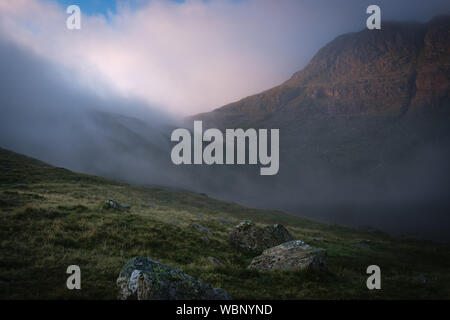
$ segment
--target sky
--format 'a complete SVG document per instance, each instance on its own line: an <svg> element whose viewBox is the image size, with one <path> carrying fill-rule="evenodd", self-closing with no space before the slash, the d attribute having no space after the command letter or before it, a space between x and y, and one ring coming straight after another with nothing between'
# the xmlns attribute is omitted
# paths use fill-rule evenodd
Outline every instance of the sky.
<svg viewBox="0 0 450 320"><path fill-rule="evenodd" d="M54 65L71 71L71 82L101 95L108 93L110 88L122 96L142 99L151 107L160 109L176 115L190 115L211 110L282 83L294 73L306 65L318 49L342 33L357 31L364 28L367 15L365 10L369 4L377 4L381 6L383 20L409 20L426 21L436 14L450 12L449 0L432 0L428 1L408 0L387 1L357 0L332 1L318 0L184 0L138 0L126 1L103 0L15 0L0 2L0 36L47 60ZM82 14L82 30L67 30L66 25L66 7L71 4L79 4Z"/></svg>
<svg viewBox="0 0 450 320"><path fill-rule="evenodd" d="M63 6L63 7L67 7L71 5L78 5L86 15L96 15L100 14L107 17L111 14L118 14L118 9L121 5L125 5L129 6L134 10L139 9L148 4L149 0L121 0L117 1L113 0L56 0L41 0L44 2L57 2ZM167 0L176 3L183 3L185 0Z"/></svg>

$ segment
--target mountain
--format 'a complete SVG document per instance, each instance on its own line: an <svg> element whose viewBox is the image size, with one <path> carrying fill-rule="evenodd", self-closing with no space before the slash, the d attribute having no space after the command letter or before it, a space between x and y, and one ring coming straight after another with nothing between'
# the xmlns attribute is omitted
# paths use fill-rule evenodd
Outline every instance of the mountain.
<svg viewBox="0 0 450 320"><path fill-rule="evenodd" d="M448 124L448 17L439 17L427 24L384 23L382 30L369 30L341 36L318 52L306 68L278 87L221 108L212 112L194 117L206 121L204 126L280 128L280 170L277 176L261 177L257 166L176 166L170 160L170 132L181 124L136 99L121 96L111 89L94 91L83 83L72 81L71 70L57 67L45 59L5 40L0 40L0 71L2 115L0 119L0 146L37 158L60 167L142 185L161 185L208 194L213 197L265 209L279 209L303 216L356 226L369 225L398 233L417 232L430 238L450 240L450 180L450 132Z"/></svg>
<svg viewBox="0 0 450 320"><path fill-rule="evenodd" d="M0 148L0 299L116 299L118 292L116 281L122 268L131 257L146 256L183 271L230 293L234 299L444 299L450 298L449 286L450 246L445 244L394 237L374 230L350 228L322 223L276 211L254 209L218 200L196 193L135 186L99 177L81 174L62 168L57 168L38 160ZM256 254L234 246L227 238L237 223L250 219L260 226L284 225L295 239L300 239L311 245L326 249L329 256L328 271L322 274L298 271L262 272L246 269ZM367 266L375 263L382 267L382 290L367 290L365 284L368 277L365 273ZM69 265L78 265L82 271L81 290L66 289L67 269ZM103 207L107 199L130 204L129 211L117 211ZM216 268L209 257L220 261L224 266Z"/></svg>
<svg viewBox="0 0 450 320"><path fill-rule="evenodd" d="M441 16L435 18L426 24L385 22L381 30L365 30L340 36L321 49L304 69L296 73L287 81L279 86L220 108L208 113L198 115L194 118L224 126L246 126L256 123L275 122L318 114L327 115L353 115L388 114L399 115L421 109L431 108L439 110L449 106L450 72L450 16Z"/></svg>
<svg viewBox="0 0 450 320"><path fill-rule="evenodd" d="M372 225L398 232L423 232L432 237L448 238L450 228L449 205L450 193L450 125L450 16L439 16L425 24L415 23L385 22L380 30L365 30L340 36L318 51L307 66L281 85L209 112L190 117L187 121L203 120L204 127L233 128L280 128L280 170L278 176L259 178L253 171L235 167L229 171L240 171L242 183L236 180L233 188L236 192L229 196L250 205L280 208L298 214L334 222L356 225Z"/></svg>

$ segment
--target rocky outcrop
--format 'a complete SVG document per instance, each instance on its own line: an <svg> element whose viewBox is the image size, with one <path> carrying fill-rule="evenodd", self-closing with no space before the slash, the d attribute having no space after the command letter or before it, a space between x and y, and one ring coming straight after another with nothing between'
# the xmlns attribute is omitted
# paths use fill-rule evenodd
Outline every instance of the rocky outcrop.
<svg viewBox="0 0 450 320"><path fill-rule="evenodd" d="M419 58L417 66L417 74L415 82L415 92L411 102L411 109L417 111L435 109L450 104L450 33L450 18L447 16L441 16L434 19L429 23L423 43L423 49Z"/></svg>
<svg viewBox="0 0 450 320"><path fill-rule="evenodd" d="M128 211L131 209L130 205L126 204L121 204L116 201L112 200L106 200L104 205L103 208L107 210L107 209L122 210Z"/></svg>
<svg viewBox="0 0 450 320"><path fill-rule="evenodd" d="M225 290L217 288L213 288L212 286L201 281L194 277L188 275L182 271L158 262L146 257L136 257L128 261L128 262L123 268L117 280L117 284L119 288L119 294L118 299L125 300L129 299L148 300L230 300L231 298Z"/></svg>
<svg viewBox="0 0 450 320"><path fill-rule="evenodd" d="M266 250L259 256L254 258L248 268L254 270L262 271L279 270L287 271L300 270L312 270L323 271L327 270L327 253L324 249L312 247L300 240L294 240Z"/></svg>
<svg viewBox="0 0 450 320"><path fill-rule="evenodd" d="M229 236L229 240L234 244L245 249L259 253L266 249L280 244L289 241L293 240L293 238L284 226L276 224L262 228L257 226L251 221L245 221L237 225L232 231Z"/></svg>

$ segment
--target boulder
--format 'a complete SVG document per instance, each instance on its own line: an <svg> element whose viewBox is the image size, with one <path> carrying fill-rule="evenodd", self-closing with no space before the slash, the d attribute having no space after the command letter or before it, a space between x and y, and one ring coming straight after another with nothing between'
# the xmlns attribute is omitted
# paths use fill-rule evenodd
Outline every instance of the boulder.
<svg viewBox="0 0 450 320"><path fill-rule="evenodd" d="M119 288L119 294L118 299L125 300L129 299L148 300L230 300L231 298L225 290L217 288L213 288L212 286L201 281L194 277L188 275L182 271L158 262L146 257L135 257L128 261L122 270L117 280L117 284Z"/></svg>
<svg viewBox="0 0 450 320"><path fill-rule="evenodd" d="M272 248L265 250L263 254L254 258L248 268L250 269L262 271L279 270L308 270L315 269L313 270L323 271L327 270L327 253L324 249L312 247L300 240L295 240L293 241L287 242Z"/></svg>
<svg viewBox="0 0 450 320"><path fill-rule="evenodd" d="M116 201L112 200L106 200L104 206L105 209L123 210L130 210L131 207L127 204L121 204Z"/></svg>
<svg viewBox="0 0 450 320"><path fill-rule="evenodd" d="M234 244L238 246L257 253L261 253L264 250L289 241L293 241L293 237L289 233L286 228L281 225L276 224L262 228L256 226L252 221L246 221L238 224L231 232L228 239Z"/></svg>

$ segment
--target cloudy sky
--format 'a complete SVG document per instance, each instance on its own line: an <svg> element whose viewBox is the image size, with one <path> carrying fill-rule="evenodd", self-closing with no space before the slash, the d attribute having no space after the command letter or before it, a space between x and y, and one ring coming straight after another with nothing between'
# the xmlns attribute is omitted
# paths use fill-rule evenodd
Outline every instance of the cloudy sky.
<svg viewBox="0 0 450 320"><path fill-rule="evenodd" d="M411 20L426 21L436 14L450 12L449 0L435 0L421 1L415 0L377 1L355 0L335 1L313 0L185 0L149 0L116 1L110 0L0 0L0 37L10 40L31 52L44 58L54 65L70 71L70 80L100 94L109 92L104 88L111 88L124 97L136 97L153 106L176 114L187 115L210 110L271 87L288 79L293 73L302 68L319 48L341 33L360 30L365 27L366 14L365 10L369 4L377 4L381 6L383 20ZM68 30L66 26L66 7L71 4L79 4L82 12L82 30Z"/></svg>

